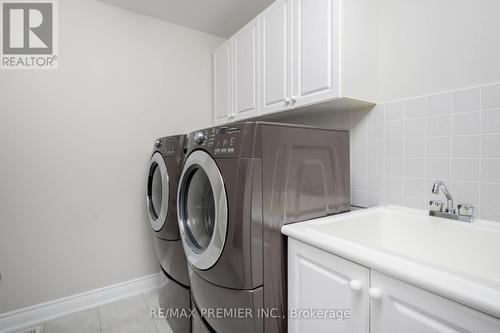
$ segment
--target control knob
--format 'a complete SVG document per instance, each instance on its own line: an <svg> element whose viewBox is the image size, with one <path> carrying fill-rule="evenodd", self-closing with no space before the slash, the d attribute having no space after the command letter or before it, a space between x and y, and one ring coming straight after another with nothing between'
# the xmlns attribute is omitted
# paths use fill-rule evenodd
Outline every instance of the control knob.
<svg viewBox="0 0 500 333"><path fill-rule="evenodd" d="M203 132L201 131L197 132L196 132L194 136L194 141L199 145L200 145L204 142L205 138L205 136Z"/></svg>

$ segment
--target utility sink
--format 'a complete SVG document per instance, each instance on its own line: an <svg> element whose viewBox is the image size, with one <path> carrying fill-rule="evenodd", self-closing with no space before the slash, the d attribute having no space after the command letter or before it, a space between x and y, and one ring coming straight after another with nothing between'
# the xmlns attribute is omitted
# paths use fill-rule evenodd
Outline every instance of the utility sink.
<svg viewBox="0 0 500 333"><path fill-rule="evenodd" d="M293 225L283 227L282 232L286 234L301 234L304 238L308 235L316 241L332 244L337 241L347 240L402 257L409 258L413 261L448 270L472 278L476 278L498 288L500 284L500 261L498 257L500 253L500 224L493 222L478 220L472 223L462 222L428 216L427 212L390 206L367 209L329 217L322 218Z"/></svg>

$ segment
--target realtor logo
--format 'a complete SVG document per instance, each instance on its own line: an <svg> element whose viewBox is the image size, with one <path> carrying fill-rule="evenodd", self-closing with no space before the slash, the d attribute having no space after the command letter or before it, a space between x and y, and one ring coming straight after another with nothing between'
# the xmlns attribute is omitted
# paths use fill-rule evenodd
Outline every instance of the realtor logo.
<svg viewBox="0 0 500 333"><path fill-rule="evenodd" d="M57 57L56 53L57 49L55 4L55 0L33 0L29 1L9 0L0 0L1 16L1 69L53 69L57 68Z"/></svg>

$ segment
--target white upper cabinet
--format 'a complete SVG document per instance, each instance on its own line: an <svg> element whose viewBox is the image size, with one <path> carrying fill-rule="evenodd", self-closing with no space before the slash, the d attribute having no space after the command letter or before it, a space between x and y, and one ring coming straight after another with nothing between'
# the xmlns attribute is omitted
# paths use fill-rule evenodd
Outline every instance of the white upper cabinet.
<svg viewBox="0 0 500 333"><path fill-rule="evenodd" d="M260 83L261 99L261 110L262 114L266 114L287 109L291 106L291 58L292 54L291 49L291 35L292 31L291 22L291 0L277 0L260 15L261 37L261 79Z"/></svg>
<svg viewBox="0 0 500 333"><path fill-rule="evenodd" d="M214 87L214 108L223 107L214 111L216 124L226 121L239 120L303 107L328 102L328 109L341 110L347 107L365 106L375 101L376 87L376 12L377 0L276 0L255 19L229 39L233 49L233 61L227 59L233 73L233 79L230 93L233 100L228 114L225 103L217 103L222 97L222 90ZM217 70L217 62L222 61L219 48L214 54L214 65L214 82L225 81L217 76L227 74ZM226 119L219 115L227 115Z"/></svg>
<svg viewBox="0 0 500 333"><path fill-rule="evenodd" d="M231 103L232 91L232 75L233 71L232 66L232 40L228 40L213 52L213 105L214 123L219 124L224 123L229 121L232 114L232 107Z"/></svg>
<svg viewBox="0 0 500 333"><path fill-rule="evenodd" d="M234 80L233 87L233 102L232 117L235 120L258 116L259 114L259 71L260 67L259 46L259 17L257 17L237 33L233 37Z"/></svg>
<svg viewBox="0 0 500 333"><path fill-rule="evenodd" d="M294 0L293 21L293 90L292 101L295 107L311 104L338 97L340 84L339 69L340 60L339 55L340 23L339 0Z"/></svg>

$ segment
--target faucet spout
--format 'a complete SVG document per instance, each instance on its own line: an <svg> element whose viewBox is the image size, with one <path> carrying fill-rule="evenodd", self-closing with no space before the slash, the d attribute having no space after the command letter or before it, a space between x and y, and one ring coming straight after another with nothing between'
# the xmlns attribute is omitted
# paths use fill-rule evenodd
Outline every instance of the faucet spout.
<svg viewBox="0 0 500 333"><path fill-rule="evenodd" d="M444 182L440 180L437 180L433 185L432 189L432 193L437 194L439 194L440 189L441 189L447 200L446 211L451 213L455 213L453 198L450 191L448 189Z"/></svg>

